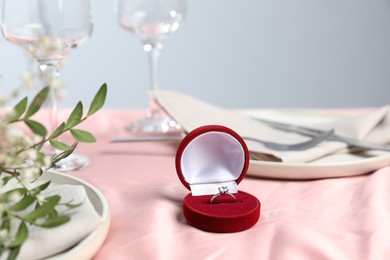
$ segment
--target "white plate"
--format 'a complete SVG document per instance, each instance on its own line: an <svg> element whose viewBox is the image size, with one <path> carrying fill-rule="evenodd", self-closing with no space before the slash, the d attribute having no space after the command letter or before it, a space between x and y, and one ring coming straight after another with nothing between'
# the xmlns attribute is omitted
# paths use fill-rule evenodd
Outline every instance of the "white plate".
<svg viewBox="0 0 390 260"><path fill-rule="evenodd" d="M247 175L252 176L269 178L290 179L314 179L352 176L365 174L386 166L390 166L390 153L381 151L372 151L362 154L337 154L329 155L314 161L306 163L288 163L251 160ZM303 125L317 123L323 123L343 115L340 111L332 110L319 110L292 109L288 110L258 110L244 111L244 115L257 116L263 118L277 120L289 123L294 123L298 122Z"/></svg>
<svg viewBox="0 0 390 260"><path fill-rule="evenodd" d="M110 218L109 209L107 201L101 192L96 188L90 184L78 178L61 173L53 172L49 173L44 173L40 179L43 181L47 180L51 180L51 185L61 185L65 184L76 185L80 185L84 186L88 197L98 214L102 217L103 221L96 230L91 233L80 242L76 245L70 249L62 253L56 255L48 259L56 260L91 259L96 253L99 249L103 243L107 235L110 223Z"/></svg>

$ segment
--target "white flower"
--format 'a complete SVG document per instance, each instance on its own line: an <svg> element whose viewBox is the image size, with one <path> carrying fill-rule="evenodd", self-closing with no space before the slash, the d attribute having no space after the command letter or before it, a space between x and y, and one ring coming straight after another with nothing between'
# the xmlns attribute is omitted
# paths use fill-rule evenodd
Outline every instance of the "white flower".
<svg viewBox="0 0 390 260"><path fill-rule="evenodd" d="M23 85L27 86L29 88L33 88L35 86L35 82L34 75L33 73L28 71L25 71L21 73L20 77L23 83Z"/></svg>
<svg viewBox="0 0 390 260"><path fill-rule="evenodd" d="M39 203L42 204L46 201L46 199L43 195L39 194L37 195L36 196L36 197Z"/></svg>
<svg viewBox="0 0 390 260"><path fill-rule="evenodd" d="M43 166L46 170L47 168L48 170L49 166L50 168L52 163L50 158L46 156L45 156L43 160Z"/></svg>
<svg viewBox="0 0 390 260"><path fill-rule="evenodd" d="M22 196L18 191L13 191L9 196L9 202L12 203L16 203L21 200Z"/></svg>
<svg viewBox="0 0 390 260"><path fill-rule="evenodd" d="M10 107L5 107L7 108L3 108L1 112L1 117L9 117L13 115L14 113L15 115L15 113L14 109Z"/></svg>
<svg viewBox="0 0 390 260"><path fill-rule="evenodd" d="M31 140L32 144L35 144L40 142L42 138L43 137L37 136L39 135L35 135L31 137Z"/></svg>
<svg viewBox="0 0 390 260"><path fill-rule="evenodd" d="M26 159L35 161L36 160L38 156L38 152L34 149L30 149L24 152L25 158Z"/></svg>
<svg viewBox="0 0 390 260"><path fill-rule="evenodd" d="M56 38L52 38L44 36L45 37L41 37L40 42L40 46L42 49L42 51L47 53L59 51L62 49L62 43L60 39Z"/></svg>
<svg viewBox="0 0 390 260"><path fill-rule="evenodd" d="M4 132L4 136L7 140L11 141L24 136L24 134L20 129L11 127L7 127Z"/></svg>
<svg viewBox="0 0 390 260"><path fill-rule="evenodd" d="M40 172L40 168L34 165L27 167L21 170L20 173L20 180L23 184L28 185L28 183L35 179L39 177Z"/></svg>
<svg viewBox="0 0 390 260"><path fill-rule="evenodd" d="M62 87L63 88L57 89L55 94L56 94L57 99L62 100L66 98L67 94L67 93L66 89Z"/></svg>
<svg viewBox="0 0 390 260"><path fill-rule="evenodd" d="M9 232L5 229L1 229L0 232L0 241L3 241L7 239L9 234Z"/></svg>

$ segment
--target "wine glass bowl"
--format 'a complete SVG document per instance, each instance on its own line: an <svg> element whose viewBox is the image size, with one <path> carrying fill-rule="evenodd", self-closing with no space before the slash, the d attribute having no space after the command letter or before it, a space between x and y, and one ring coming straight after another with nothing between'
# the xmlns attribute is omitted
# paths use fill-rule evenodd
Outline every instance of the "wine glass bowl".
<svg viewBox="0 0 390 260"><path fill-rule="evenodd" d="M45 63L56 64L61 60L73 49L88 39L92 32L92 26L89 1L71 0L64 1L56 0L29 0L4 0L2 30L5 39L22 48L40 63Z"/></svg>
<svg viewBox="0 0 390 260"><path fill-rule="evenodd" d="M167 38L169 33L174 32L179 28L184 16L184 7L180 13L176 10L167 8L164 10L157 7L155 11L151 11L152 8L146 8L143 10L138 10L136 3L134 8L128 8L128 6L124 3L131 0L124 0L120 6L120 16L120 25L124 28L134 33L139 39L139 40L145 44L156 45L160 45ZM148 1L154 3L157 5L157 1ZM162 0L162 7L164 7L163 2Z"/></svg>
<svg viewBox="0 0 390 260"><path fill-rule="evenodd" d="M21 48L37 61L40 69L43 75L43 85L50 85L59 77L58 65L70 52L84 42L90 37L93 28L90 4L89 0L3 0L2 19L2 33L5 39L17 46ZM78 169L88 164L88 159L84 156L75 154L71 154L69 158L59 162L57 170L62 171L69 171ZM55 88L51 86L51 90L49 94L49 126L51 132L57 127L57 100L54 92ZM55 149L50 147L48 153L51 154L56 153Z"/></svg>
<svg viewBox="0 0 390 260"><path fill-rule="evenodd" d="M153 91L158 89L158 59L164 43L170 33L175 32L180 26L186 14L186 5L185 0L119 0L118 9L118 14L119 24L125 29L133 33L140 41L143 45L143 49L148 54L149 70L149 90ZM152 98L149 98L149 107L143 118L130 123L128 127L133 133L150 134L181 133L181 129L180 125L166 115L162 109L156 104Z"/></svg>

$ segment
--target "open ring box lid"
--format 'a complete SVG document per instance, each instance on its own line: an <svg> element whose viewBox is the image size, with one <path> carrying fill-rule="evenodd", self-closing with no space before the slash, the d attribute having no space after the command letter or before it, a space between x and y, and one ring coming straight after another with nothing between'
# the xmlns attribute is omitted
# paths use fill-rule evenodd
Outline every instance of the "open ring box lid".
<svg viewBox="0 0 390 260"><path fill-rule="evenodd" d="M253 226L259 220L261 204L258 199L254 196L248 193L238 190L238 184L244 179L249 163L249 153L246 145L242 138L233 130L223 126L215 125L208 125L197 128L191 132L183 139L178 148L176 156L176 168L178 176L185 187L192 192L184 198L183 205L183 214L189 224L200 229L213 232L235 232L245 230ZM229 191L234 197L227 194L222 194L218 196L211 202L211 198L216 194L218 194L221 187L228 187Z"/></svg>

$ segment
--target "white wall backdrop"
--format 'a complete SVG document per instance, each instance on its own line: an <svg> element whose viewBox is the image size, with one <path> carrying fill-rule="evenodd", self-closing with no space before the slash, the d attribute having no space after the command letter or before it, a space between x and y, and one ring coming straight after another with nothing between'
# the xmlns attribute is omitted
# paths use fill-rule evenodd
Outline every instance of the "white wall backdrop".
<svg viewBox="0 0 390 260"><path fill-rule="evenodd" d="M220 106L232 108L273 107L342 107L375 106L390 104L390 0L217 0L188 0L188 13L186 21L178 31L172 34L166 42L160 58L160 88L184 92ZM146 91L148 87L147 60L141 45L133 35L118 26L115 11L115 1L103 0L92 0L94 19L94 31L92 37L69 56L69 63L60 75L69 92L67 98L61 102L61 107L72 106L79 100L89 102L95 92L104 81L108 84L109 90L106 108L143 108L147 106ZM0 92L7 93L20 82L19 75L27 67L23 52L0 37L0 72L2 76Z"/></svg>

